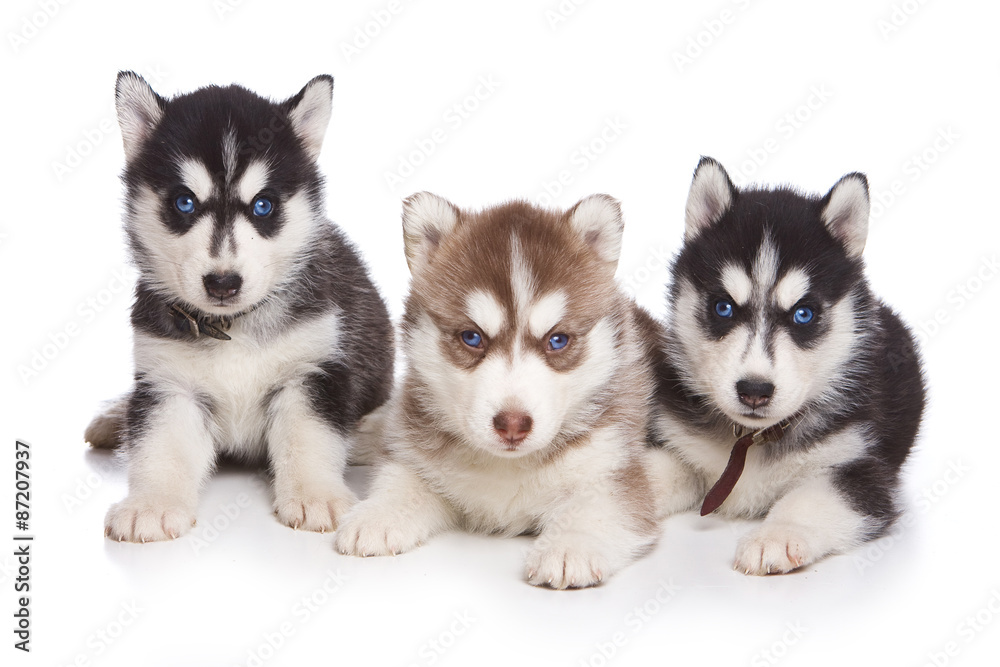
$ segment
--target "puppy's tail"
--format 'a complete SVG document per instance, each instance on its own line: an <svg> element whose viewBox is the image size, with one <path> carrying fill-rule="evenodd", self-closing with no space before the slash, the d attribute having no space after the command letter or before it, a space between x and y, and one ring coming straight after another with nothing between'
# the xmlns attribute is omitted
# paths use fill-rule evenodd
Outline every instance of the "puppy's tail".
<svg viewBox="0 0 1000 667"><path fill-rule="evenodd" d="M100 412L91 420L84 433L84 438L94 449L116 449L122 444L127 406L129 401L129 393L104 403Z"/></svg>

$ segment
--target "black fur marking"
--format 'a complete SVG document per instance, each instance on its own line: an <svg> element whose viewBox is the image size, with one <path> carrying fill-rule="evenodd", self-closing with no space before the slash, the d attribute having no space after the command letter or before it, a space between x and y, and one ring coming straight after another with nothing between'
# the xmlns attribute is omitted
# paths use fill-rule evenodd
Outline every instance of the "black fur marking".
<svg viewBox="0 0 1000 667"><path fill-rule="evenodd" d="M129 395L125 417L127 437L123 439L126 446L130 446L142 438L148 430L150 418L162 399L151 383L146 381L142 377L137 377L133 389Z"/></svg>

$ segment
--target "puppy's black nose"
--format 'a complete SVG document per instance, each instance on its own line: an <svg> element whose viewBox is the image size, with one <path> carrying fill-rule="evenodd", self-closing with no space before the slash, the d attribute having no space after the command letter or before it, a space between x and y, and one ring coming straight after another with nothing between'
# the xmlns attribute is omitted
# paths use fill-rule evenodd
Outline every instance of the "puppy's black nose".
<svg viewBox="0 0 1000 667"><path fill-rule="evenodd" d="M753 409L757 409L766 406L770 400L775 388L773 384L768 382L753 380L741 380L736 383L736 389L740 402Z"/></svg>
<svg viewBox="0 0 1000 667"><path fill-rule="evenodd" d="M219 299L223 299L232 297L236 295L240 289L242 284L242 279L240 275L235 273L213 274L203 275L203 283L209 296Z"/></svg>

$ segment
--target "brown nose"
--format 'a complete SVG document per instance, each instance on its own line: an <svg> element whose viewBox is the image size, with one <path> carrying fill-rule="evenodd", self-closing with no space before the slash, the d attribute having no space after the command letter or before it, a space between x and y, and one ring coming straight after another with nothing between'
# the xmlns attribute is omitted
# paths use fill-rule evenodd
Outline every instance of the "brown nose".
<svg viewBox="0 0 1000 667"><path fill-rule="evenodd" d="M748 380L741 380L736 383L736 389L740 402L753 409L757 409L765 406L768 404L775 389L774 384L767 382Z"/></svg>
<svg viewBox="0 0 1000 667"><path fill-rule="evenodd" d="M517 445L526 438L532 427L533 423L532 419L527 413L508 411L504 411L497 414L493 419L493 424L494 428L499 435L513 445Z"/></svg>
<svg viewBox="0 0 1000 667"><path fill-rule="evenodd" d="M227 273L223 274L210 274L203 276L203 283L209 296L220 299L230 298L237 294L242 285L242 279L240 275L235 273Z"/></svg>

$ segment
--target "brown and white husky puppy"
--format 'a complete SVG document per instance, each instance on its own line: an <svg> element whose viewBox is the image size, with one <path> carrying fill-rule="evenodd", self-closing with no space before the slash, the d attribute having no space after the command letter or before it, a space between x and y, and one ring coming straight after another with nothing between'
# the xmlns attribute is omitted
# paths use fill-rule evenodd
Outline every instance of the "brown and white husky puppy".
<svg viewBox="0 0 1000 667"><path fill-rule="evenodd" d="M386 428L387 457L376 470L370 496L347 515L336 533L339 551L360 556L397 554L412 549L435 534L456 527L502 535L537 534L524 569L529 583L560 588L595 586L650 548L657 537L658 522L645 469L647 423L653 387L648 351L656 324L618 288L614 279L624 225L618 201L604 195L589 196L565 212L552 212L518 200L472 213L434 195L421 192L405 200L403 215L405 250L413 277L401 329L407 365L401 388L390 405Z"/></svg>

